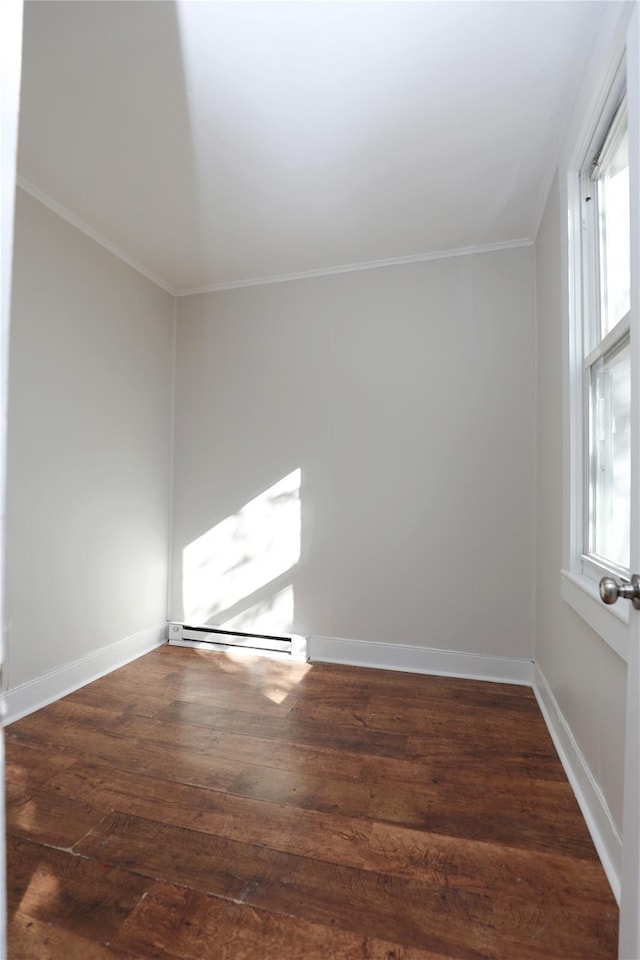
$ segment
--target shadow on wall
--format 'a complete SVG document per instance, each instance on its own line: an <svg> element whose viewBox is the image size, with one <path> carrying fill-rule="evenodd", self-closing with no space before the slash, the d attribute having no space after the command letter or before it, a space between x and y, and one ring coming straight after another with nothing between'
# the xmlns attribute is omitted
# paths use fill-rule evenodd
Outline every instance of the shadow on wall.
<svg viewBox="0 0 640 960"><path fill-rule="evenodd" d="M186 546L183 550L182 588L185 624L194 625L210 625L244 632L287 634L293 631L295 602L292 572L300 561L302 524L301 469L296 468Z"/></svg>

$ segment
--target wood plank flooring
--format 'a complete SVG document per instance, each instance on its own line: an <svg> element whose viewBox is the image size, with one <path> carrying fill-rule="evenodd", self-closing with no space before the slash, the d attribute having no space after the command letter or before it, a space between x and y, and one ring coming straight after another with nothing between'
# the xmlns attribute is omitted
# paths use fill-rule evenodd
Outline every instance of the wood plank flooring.
<svg viewBox="0 0 640 960"><path fill-rule="evenodd" d="M511 960L597 960L616 957L617 907L531 691L523 687L324 665L305 665L165 646L6 729L10 960L143 960L428 960L496 958Z"/></svg>

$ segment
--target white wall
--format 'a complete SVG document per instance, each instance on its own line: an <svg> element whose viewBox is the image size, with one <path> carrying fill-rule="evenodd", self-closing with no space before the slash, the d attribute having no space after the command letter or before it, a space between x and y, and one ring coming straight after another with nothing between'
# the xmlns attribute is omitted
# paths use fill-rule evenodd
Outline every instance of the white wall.
<svg viewBox="0 0 640 960"><path fill-rule="evenodd" d="M100 648L161 624L165 617L168 540L171 380L174 301L171 297L20 190L17 195L10 367L7 560L8 652L8 687L16 687Z"/></svg>
<svg viewBox="0 0 640 960"><path fill-rule="evenodd" d="M596 121L601 114L624 52L627 26L632 4L606 3L600 27L565 133L557 170L536 241L537 366L536 514L537 518L536 567L536 638L537 684L542 703L615 895L620 895L627 666L624 661L562 597L560 570L564 568L575 574L572 558L569 476L573 457L568 388L570 333L569 238L574 225L572 191ZM610 629L619 621L575 587L584 615L623 649L625 639ZM564 595L571 601L572 594L565 582Z"/></svg>
<svg viewBox="0 0 640 960"><path fill-rule="evenodd" d="M622 821L623 772L625 726L626 664L560 597L560 571L563 565L563 449L569 438L563 436L562 395L563 329L561 223L561 209L557 177L551 191L536 244L537 354L537 506L537 602L536 659L571 733L610 812L615 828L620 832ZM613 838L611 856L619 856Z"/></svg>
<svg viewBox="0 0 640 960"><path fill-rule="evenodd" d="M198 595L186 613L207 622L265 629L292 629L300 633L415 645L517 658L531 656L533 633L533 509L534 389L533 257L531 247L181 298L178 303L173 552L171 619L183 620L183 550L202 537L190 562L187 585ZM290 552L291 569L263 569L254 559L249 527L271 522L255 507L240 513L244 505L296 469L301 469L301 561ZM226 534L235 539L233 569L222 570L219 560ZM261 617L242 615L246 608L259 609Z"/></svg>

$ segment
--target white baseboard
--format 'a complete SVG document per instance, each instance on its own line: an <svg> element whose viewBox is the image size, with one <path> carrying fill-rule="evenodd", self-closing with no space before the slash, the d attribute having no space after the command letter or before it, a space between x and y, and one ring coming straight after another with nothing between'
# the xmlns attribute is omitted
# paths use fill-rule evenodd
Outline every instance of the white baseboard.
<svg viewBox="0 0 640 960"><path fill-rule="evenodd" d="M542 671L536 664L534 688L540 708L569 781L577 800L616 900L620 904L622 850L622 841L602 792L566 721Z"/></svg>
<svg viewBox="0 0 640 960"><path fill-rule="evenodd" d="M166 642L167 624L163 623L94 651L84 657L64 665L37 678L7 691L2 695L2 712L3 724L7 725L57 700L139 657Z"/></svg>
<svg viewBox="0 0 640 960"><path fill-rule="evenodd" d="M407 645L315 636L310 636L309 641L309 661L336 663L417 673L501 682L532 686L534 678L534 664L532 660L488 656Z"/></svg>

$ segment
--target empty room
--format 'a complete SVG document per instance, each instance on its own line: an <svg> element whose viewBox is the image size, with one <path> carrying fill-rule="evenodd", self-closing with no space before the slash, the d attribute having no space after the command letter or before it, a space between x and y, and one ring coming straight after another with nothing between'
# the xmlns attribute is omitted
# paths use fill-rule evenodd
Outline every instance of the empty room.
<svg viewBox="0 0 640 960"><path fill-rule="evenodd" d="M13 960L480 960L640 960L640 11L636 2L270 2L195 0L10 0L3 16L2 399L2 685L6 847L0 860L0 956Z"/></svg>

